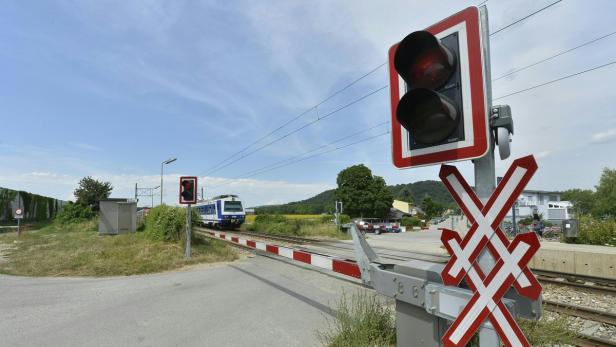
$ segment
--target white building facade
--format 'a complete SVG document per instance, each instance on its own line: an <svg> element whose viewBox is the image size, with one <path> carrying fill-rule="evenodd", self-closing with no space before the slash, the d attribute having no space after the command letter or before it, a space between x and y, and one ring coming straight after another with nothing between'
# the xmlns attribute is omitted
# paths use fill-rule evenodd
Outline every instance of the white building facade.
<svg viewBox="0 0 616 347"><path fill-rule="evenodd" d="M560 192L545 191L537 190L524 190L517 201L516 214L516 220L527 217L532 217L534 209L545 219L554 222L559 222L563 220L572 218L572 204L568 201L562 201ZM509 210L505 218L507 220L512 221L512 210Z"/></svg>

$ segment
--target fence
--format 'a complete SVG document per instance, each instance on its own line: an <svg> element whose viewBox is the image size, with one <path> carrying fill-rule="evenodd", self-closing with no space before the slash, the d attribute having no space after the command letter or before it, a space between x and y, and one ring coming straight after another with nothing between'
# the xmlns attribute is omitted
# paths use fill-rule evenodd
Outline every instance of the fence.
<svg viewBox="0 0 616 347"><path fill-rule="evenodd" d="M14 190L0 187L0 221L9 221L13 219L13 213L15 209L21 208L24 212L24 220L43 220L53 218L68 202L27 192Z"/></svg>

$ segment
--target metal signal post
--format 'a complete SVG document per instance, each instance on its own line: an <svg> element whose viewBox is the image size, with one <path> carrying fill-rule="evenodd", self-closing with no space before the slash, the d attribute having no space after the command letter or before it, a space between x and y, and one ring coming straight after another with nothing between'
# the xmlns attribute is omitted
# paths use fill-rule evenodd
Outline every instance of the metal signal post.
<svg viewBox="0 0 616 347"><path fill-rule="evenodd" d="M194 176L180 176L179 200L179 204L187 204L186 229L186 241L185 258L190 260L191 256L191 246L192 224L192 204L197 203L198 179Z"/></svg>
<svg viewBox="0 0 616 347"><path fill-rule="evenodd" d="M191 248L192 226L192 205L188 203L187 208L187 220L186 239L185 258L187 259L191 259Z"/></svg>

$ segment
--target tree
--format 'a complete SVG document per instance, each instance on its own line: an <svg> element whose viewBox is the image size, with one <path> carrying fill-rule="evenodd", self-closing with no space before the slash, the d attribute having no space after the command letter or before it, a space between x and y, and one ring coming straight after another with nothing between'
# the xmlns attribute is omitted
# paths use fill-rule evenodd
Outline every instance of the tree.
<svg viewBox="0 0 616 347"><path fill-rule="evenodd" d="M616 216L616 169L604 168L599 183L596 187L595 199L594 214L598 216Z"/></svg>
<svg viewBox="0 0 616 347"><path fill-rule="evenodd" d="M438 203L433 201L431 197L426 197L422 202L421 206L424 212L428 218L432 218L440 215L445 211L445 207L442 205Z"/></svg>
<svg viewBox="0 0 616 347"><path fill-rule="evenodd" d="M411 203L413 202L413 195L411 190L408 186L404 186L398 193L398 196L397 196L400 200Z"/></svg>
<svg viewBox="0 0 616 347"><path fill-rule="evenodd" d="M393 195L391 191L387 186L385 181L382 177L378 176L374 176L373 181L371 185L371 191L372 195L373 209L372 216L386 218L389 213L393 203Z"/></svg>
<svg viewBox="0 0 616 347"><path fill-rule="evenodd" d="M94 179L89 176L80 179L78 188L74 191L74 195L77 199L77 203L80 203L90 207L93 211L98 211L100 199L101 200L108 198L113 188L110 182L102 182Z"/></svg>
<svg viewBox="0 0 616 347"><path fill-rule="evenodd" d="M595 206L595 194L592 190L584 189L570 189L563 192L561 196L562 200L569 201L573 204L575 212L582 215L586 215L591 213Z"/></svg>
<svg viewBox="0 0 616 347"><path fill-rule="evenodd" d="M373 176L371 170L362 164L358 164L347 168L338 173L337 182L338 187L335 193L335 197L343 202L343 208L346 213L352 216L375 217L386 217L393 203L393 196L382 177Z"/></svg>

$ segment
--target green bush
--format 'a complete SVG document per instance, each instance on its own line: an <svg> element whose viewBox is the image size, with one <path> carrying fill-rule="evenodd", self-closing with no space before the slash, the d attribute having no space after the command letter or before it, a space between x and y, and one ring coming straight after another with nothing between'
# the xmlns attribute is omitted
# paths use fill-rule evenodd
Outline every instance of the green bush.
<svg viewBox="0 0 616 347"><path fill-rule="evenodd" d="M180 241L185 234L186 222L186 208L174 207L163 205L151 208L148 215L145 219L145 232L148 237L154 240L175 241Z"/></svg>
<svg viewBox="0 0 616 347"><path fill-rule="evenodd" d="M76 203L69 203L63 207L62 211L56 215L55 220L63 224L68 223L76 223L86 221L92 219L95 215L91 208L85 205Z"/></svg>
<svg viewBox="0 0 616 347"><path fill-rule="evenodd" d="M572 242L584 244L616 246L616 219L596 219L589 216L582 216L579 221L579 237L572 239L567 239L568 242Z"/></svg>
<svg viewBox="0 0 616 347"><path fill-rule="evenodd" d="M422 224L420 219L416 217L403 217L400 224L408 228L417 226L421 226L421 224Z"/></svg>
<svg viewBox="0 0 616 347"><path fill-rule="evenodd" d="M325 215L321 215L320 219L321 223L331 223L332 220L336 221L335 220L335 216L330 214L323 214Z"/></svg>
<svg viewBox="0 0 616 347"><path fill-rule="evenodd" d="M350 216L345 214L341 214L340 217L340 223L343 224L349 223L351 222L351 218Z"/></svg>
<svg viewBox="0 0 616 347"><path fill-rule="evenodd" d="M275 215L262 214L264 215L257 215L255 219L255 223L267 224L276 223L280 223L287 222L287 218L285 216L281 215L273 214Z"/></svg>
<svg viewBox="0 0 616 347"><path fill-rule="evenodd" d="M253 224L245 224L242 226L243 230L280 235L284 235L308 237L323 237L341 239L348 239L347 234L339 231L337 226L330 222L331 218L322 223L320 218L310 219L288 218L282 215L257 215Z"/></svg>

